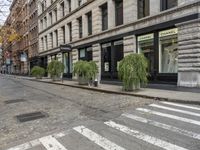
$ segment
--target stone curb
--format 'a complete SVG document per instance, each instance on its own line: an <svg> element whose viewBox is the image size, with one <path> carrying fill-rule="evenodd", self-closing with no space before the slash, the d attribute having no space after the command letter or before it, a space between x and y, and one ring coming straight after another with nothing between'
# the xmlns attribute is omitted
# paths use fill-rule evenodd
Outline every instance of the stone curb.
<svg viewBox="0 0 200 150"><path fill-rule="evenodd" d="M192 101L176 99L164 98L163 97L151 96L146 95L136 94L125 92L114 91L110 90L106 90L92 87L88 87L84 86L74 85L59 83L48 81L43 81L35 79L29 79L21 78L21 79L33 81L38 82L52 84L56 85L60 85L69 87L82 89L94 91L98 92L111 94L124 95L137 97L149 99L153 99L157 101L164 101L180 103L187 104L200 105L200 101Z"/></svg>

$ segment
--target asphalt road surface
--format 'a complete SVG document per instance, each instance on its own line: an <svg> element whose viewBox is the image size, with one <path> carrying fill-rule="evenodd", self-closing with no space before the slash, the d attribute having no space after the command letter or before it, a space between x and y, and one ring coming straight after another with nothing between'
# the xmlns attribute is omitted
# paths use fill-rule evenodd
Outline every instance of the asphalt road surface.
<svg viewBox="0 0 200 150"><path fill-rule="evenodd" d="M200 150L200 106L185 104L181 104L165 102L156 102L152 100L120 95L116 95L94 92L73 88L53 85L14 78L1 75L0 78L0 149L5 150L100 150L104 149L107 150Z"/></svg>

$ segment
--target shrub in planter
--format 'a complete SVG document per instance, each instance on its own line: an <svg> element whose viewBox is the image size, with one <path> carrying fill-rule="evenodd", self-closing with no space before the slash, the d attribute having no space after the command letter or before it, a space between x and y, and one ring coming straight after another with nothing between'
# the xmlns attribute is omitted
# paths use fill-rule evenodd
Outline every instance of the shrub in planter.
<svg viewBox="0 0 200 150"><path fill-rule="evenodd" d="M148 75L147 71L148 67L148 62L144 55L142 54L131 54L127 56L122 60L120 62L118 68L118 74L120 79L122 80L123 84L123 90L128 91L132 91L140 88L140 85L143 84L143 85L147 84L148 81L147 77Z"/></svg>
<svg viewBox="0 0 200 150"><path fill-rule="evenodd" d="M96 76L98 72L98 68L95 62L91 61L89 62L87 61L83 61L81 60L79 61L74 64L74 68L73 73L75 75L77 75L78 79L80 85L87 85L88 83L89 82L95 79Z"/></svg>
<svg viewBox="0 0 200 150"><path fill-rule="evenodd" d="M64 64L61 62L57 60L55 60L51 61L48 65L47 70L50 75L50 77L51 77L53 81L60 79L62 74L64 71Z"/></svg>
<svg viewBox="0 0 200 150"><path fill-rule="evenodd" d="M41 79L45 74L45 69L41 67L37 66L34 66L31 70L31 75L37 78L37 79Z"/></svg>

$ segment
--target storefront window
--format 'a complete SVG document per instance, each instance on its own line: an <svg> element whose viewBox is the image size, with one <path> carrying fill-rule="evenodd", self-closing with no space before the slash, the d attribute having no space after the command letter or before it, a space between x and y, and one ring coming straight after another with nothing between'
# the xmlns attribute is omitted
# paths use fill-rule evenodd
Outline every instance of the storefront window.
<svg viewBox="0 0 200 150"><path fill-rule="evenodd" d="M88 48L83 48L79 50L79 60L92 61L93 59L93 54L92 47L86 47Z"/></svg>
<svg viewBox="0 0 200 150"><path fill-rule="evenodd" d="M154 34L152 33L153 34L148 34L140 36L138 36L138 53L143 53L144 55L147 59L149 64L149 68L148 68L150 73L153 73L154 71L154 58L155 54L154 47Z"/></svg>
<svg viewBox="0 0 200 150"><path fill-rule="evenodd" d="M178 49L177 38L177 28L173 29L172 29L159 32L159 73L177 73L178 67L178 52L177 47Z"/></svg>

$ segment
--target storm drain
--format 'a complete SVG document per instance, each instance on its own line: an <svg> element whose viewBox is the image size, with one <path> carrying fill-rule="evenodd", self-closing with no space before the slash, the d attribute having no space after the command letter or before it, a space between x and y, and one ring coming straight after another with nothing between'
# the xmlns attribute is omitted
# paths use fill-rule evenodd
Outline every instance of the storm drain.
<svg viewBox="0 0 200 150"><path fill-rule="evenodd" d="M16 99L14 100L8 100L3 102L6 104L11 104L15 103L24 102L27 100L23 99Z"/></svg>
<svg viewBox="0 0 200 150"><path fill-rule="evenodd" d="M26 122L35 120L43 118L48 117L48 114L43 112L34 112L30 113L23 114L16 116L16 117L19 122Z"/></svg>

